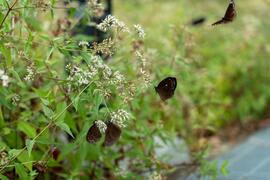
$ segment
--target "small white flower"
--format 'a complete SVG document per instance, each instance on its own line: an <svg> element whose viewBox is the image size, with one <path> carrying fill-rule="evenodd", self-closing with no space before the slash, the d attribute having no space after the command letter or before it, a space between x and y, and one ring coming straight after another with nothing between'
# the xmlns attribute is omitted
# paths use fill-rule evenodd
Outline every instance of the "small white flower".
<svg viewBox="0 0 270 180"><path fill-rule="evenodd" d="M25 81L32 81L34 78L35 73L34 70L33 65L29 66L27 68L27 74L24 78Z"/></svg>
<svg viewBox="0 0 270 180"><path fill-rule="evenodd" d="M9 76L5 74L6 73L2 70L0 70L0 78L2 82L2 86L7 87L10 81Z"/></svg>
<svg viewBox="0 0 270 180"><path fill-rule="evenodd" d="M89 43L86 41L80 41L78 45L84 47L89 46Z"/></svg>
<svg viewBox="0 0 270 180"><path fill-rule="evenodd" d="M134 25L135 30L139 37L143 39L145 37L145 33L142 27L138 24L136 25Z"/></svg>
<svg viewBox="0 0 270 180"><path fill-rule="evenodd" d="M101 133L105 133L106 129L107 129L107 125L102 121L100 120L98 120L95 122Z"/></svg>

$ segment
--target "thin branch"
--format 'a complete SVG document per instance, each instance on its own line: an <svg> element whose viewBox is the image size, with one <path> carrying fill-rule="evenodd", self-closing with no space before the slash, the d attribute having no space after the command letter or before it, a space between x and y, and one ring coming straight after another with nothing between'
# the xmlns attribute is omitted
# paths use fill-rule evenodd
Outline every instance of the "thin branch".
<svg viewBox="0 0 270 180"><path fill-rule="evenodd" d="M9 4L8 6L9 8L2 21L0 25L0 29L1 29L6 19L10 13L12 11L18 0L14 0L13 4L9 7Z"/></svg>

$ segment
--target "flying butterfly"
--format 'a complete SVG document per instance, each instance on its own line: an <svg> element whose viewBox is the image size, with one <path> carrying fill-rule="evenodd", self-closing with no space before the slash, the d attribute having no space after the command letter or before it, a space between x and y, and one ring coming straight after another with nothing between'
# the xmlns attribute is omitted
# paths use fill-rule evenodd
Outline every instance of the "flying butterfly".
<svg viewBox="0 0 270 180"><path fill-rule="evenodd" d="M237 13L236 12L235 8L235 4L233 0L231 0L230 4L229 5L223 18L220 20L212 24L213 26L216 25L221 24L225 24L231 22L235 19Z"/></svg>
<svg viewBox="0 0 270 180"><path fill-rule="evenodd" d="M177 86L177 81L175 77L168 77L166 78L159 83L157 87L155 87L156 92L158 93L161 99L162 100L164 101L170 98L174 95L174 92Z"/></svg>
<svg viewBox="0 0 270 180"><path fill-rule="evenodd" d="M103 145L106 146L110 146L114 144L119 139L121 134L121 130L120 127L119 127L112 122L110 121L108 121L106 122L107 128L105 132L105 139Z"/></svg>
<svg viewBox="0 0 270 180"><path fill-rule="evenodd" d="M99 141L99 140L102 136L102 135L96 123L94 121L94 123L90 128L88 131L86 138L88 142L93 144Z"/></svg>
<svg viewBox="0 0 270 180"><path fill-rule="evenodd" d="M191 20L190 25L195 26L203 25L205 23L206 19L205 17L197 17L199 18L192 19L192 22Z"/></svg>

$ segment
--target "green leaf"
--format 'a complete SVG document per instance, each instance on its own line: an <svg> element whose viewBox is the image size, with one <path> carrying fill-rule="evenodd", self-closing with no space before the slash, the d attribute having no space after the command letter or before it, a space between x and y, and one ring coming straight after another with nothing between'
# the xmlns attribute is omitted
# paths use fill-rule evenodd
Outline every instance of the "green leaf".
<svg viewBox="0 0 270 180"><path fill-rule="evenodd" d="M16 84L20 86L21 88L25 88L26 87L22 80L21 79L19 75L14 69L10 69L10 71L15 79L16 79Z"/></svg>
<svg viewBox="0 0 270 180"><path fill-rule="evenodd" d="M60 102L62 103L58 103L56 108L56 112L58 119L57 117L56 121L63 122L65 118L66 114L66 106L67 108L66 102Z"/></svg>
<svg viewBox="0 0 270 180"><path fill-rule="evenodd" d="M6 63L8 67L11 67L12 63L11 54L10 49L5 47L1 42L0 44L0 50L4 57L5 57Z"/></svg>
<svg viewBox="0 0 270 180"><path fill-rule="evenodd" d="M29 124L29 123L22 121L20 121L17 126L19 130L25 133L28 137L33 138L36 136L36 129Z"/></svg>
<svg viewBox="0 0 270 180"><path fill-rule="evenodd" d="M40 26L40 22L35 18L29 16L25 18L25 22L29 25L27 26L31 26L29 27L35 31L40 31L43 29L41 27L43 26Z"/></svg>
<svg viewBox="0 0 270 180"><path fill-rule="evenodd" d="M3 180L9 180L7 177L1 174L0 175L0 179Z"/></svg>
<svg viewBox="0 0 270 180"><path fill-rule="evenodd" d="M0 128L4 127L5 126L5 122L2 111L2 107L0 105Z"/></svg>
<svg viewBox="0 0 270 180"><path fill-rule="evenodd" d="M229 162L228 161L224 161L222 164L222 165L220 169L220 170L224 176L227 176L229 172L228 172L227 168L229 164Z"/></svg>
<svg viewBox="0 0 270 180"><path fill-rule="evenodd" d="M63 122L56 122L56 125L66 132L71 136L74 138L74 137L71 131L69 126L67 124Z"/></svg>
<svg viewBox="0 0 270 180"><path fill-rule="evenodd" d="M22 151L22 149L12 149L8 151L9 157L12 158L17 157Z"/></svg>
<svg viewBox="0 0 270 180"><path fill-rule="evenodd" d="M25 168L22 164L16 163L15 166L16 174L18 174L20 179L24 180L28 180L29 178Z"/></svg>
<svg viewBox="0 0 270 180"><path fill-rule="evenodd" d="M31 154L33 147L35 143L35 140L31 140L27 139L26 142L26 147L28 152L29 158L31 155Z"/></svg>
<svg viewBox="0 0 270 180"><path fill-rule="evenodd" d="M78 94L75 98L72 98L72 102L74 107L76 110L77 112L78 108L79 101L80 99Z"/></svg>
<svg viewBox="0 0 270 180"><path fill-rule="evenodd" d="M48 107L44 105L42 105L42 108L45 115L47 117L50 119L52 119L54 114L54 112Z"/></svg>

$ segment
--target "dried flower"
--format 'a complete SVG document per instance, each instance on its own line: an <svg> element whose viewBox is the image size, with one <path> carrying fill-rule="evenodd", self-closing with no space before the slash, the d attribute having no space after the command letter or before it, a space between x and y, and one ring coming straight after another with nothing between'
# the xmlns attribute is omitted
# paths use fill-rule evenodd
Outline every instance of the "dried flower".
<svg viewBox="0 0 270 180"><path fill-rule="evenodd" d="M100 131L100 132L105 133L106 129L107 129L107 125L102 121L100 120L98 120L95 122Z"/></svg>
<svg viewBox="0 0 270 180"><path fill-rule="evenodd" d="M138 24L133 26L135 27L134 28L136 32L140 38L144 39L145 35L145 33L142 27Z"/></svg>
<svg viewBox="0 0 270 180"><path fill-rule="evenodd" d="M143 78L145 87L148 87L150 84L151 83L150 74L147 69L147 65L146 61L147 62L145 57L138 51L136 51L135 54L139 61L139 76L141 76Z"/></svg>
<svg viewBox="0 0 270 180"><path fill-rule="evenodd" d="M115 42L110 38L106 39L105 39L100 43L94 42L92 47L94 55L95 54L101 53L107 56L112 56L114 53L116 49L115 46Z"/></svg>
<svg viewBox="0 0 270 180"><path fill-rule="evenodd" d="M110 121L115 124L119 126L120 127L124 127L126 126L125 123L131 116L130 113L129 113L122 109L117 110L116 112L112 112L111 115L111 119Z"/></svg>

